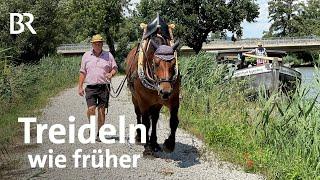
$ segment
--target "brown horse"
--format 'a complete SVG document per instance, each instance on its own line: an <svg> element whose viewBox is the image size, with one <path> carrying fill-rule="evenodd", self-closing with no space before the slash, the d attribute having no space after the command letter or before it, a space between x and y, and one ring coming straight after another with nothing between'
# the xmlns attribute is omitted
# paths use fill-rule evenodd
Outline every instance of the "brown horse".
<svg viewBox="0 0 320 180"><path fill-rule="evenodd" d="M168 45L170 41L154 38L150 40L147 40L138 47L136 47L130 51L127 57L126 62L127 65L126 70L128 77L128 85L130 89L137 119L137 123L145 125L147 134L144 155L149 155L162 150L157 141L156 126L161 108L164 106L168 107L170 112L170 126L171 132L169 136L165 141L163 145L163 150L167 152L172 152L175 147L175 134L179 123L178 116L179 102L180 80L179 73L177 69L177 60L174 54L175 51L178 46L178 42L171 46ZM136 140L141 141L141 132L137 130ZM150 124L152 125L151 136L149 134ZM158 43L154 42L157 40Z"/></svg>

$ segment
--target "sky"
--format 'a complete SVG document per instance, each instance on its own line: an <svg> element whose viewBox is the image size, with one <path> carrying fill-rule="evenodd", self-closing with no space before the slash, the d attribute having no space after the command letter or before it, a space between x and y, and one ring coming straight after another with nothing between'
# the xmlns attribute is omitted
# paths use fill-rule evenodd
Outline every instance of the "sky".
<svg viewBox="0 0 320 180"><path fill-rule="evenodd" d="M243 38L261 38L263 34L263 31L268 31L270 25L268 17L269 16L268 11L268 1L266 0L259 0L257 1L258 3L260 8L259 11L260 13L258 18L256 18L256 22L252 23L244 22L242 23L243 31Z"/></svg>
<svg viewBox="0 0 320 180"><path fill-rule="evenodd" d="M258 3L260 8L259 11L260 13L258 18L256 18L256 22L252 23L244 22L242 23L243 31L243 38L261 38L263 34L263 31L268 31L269 28L271 24L269 21L268 16L269 16L268 9L268 0L257 0L257 4ZM300 0L298 1L306 3L306 0Z"/></svg>

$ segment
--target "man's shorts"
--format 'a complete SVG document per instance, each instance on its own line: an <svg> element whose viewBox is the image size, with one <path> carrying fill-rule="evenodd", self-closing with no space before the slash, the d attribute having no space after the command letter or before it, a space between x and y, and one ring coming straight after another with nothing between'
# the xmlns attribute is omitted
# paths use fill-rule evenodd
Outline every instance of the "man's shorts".
<svg viewBox="0 0 320 180"><path fill-rule="evenodd" d="M106 109L108 106L109 99L109 95L110 85L108 84L98 84L96 85L87 85L85 89L86 98L87 106L89 107L94 106L98 107L105 106Z"/></svg>

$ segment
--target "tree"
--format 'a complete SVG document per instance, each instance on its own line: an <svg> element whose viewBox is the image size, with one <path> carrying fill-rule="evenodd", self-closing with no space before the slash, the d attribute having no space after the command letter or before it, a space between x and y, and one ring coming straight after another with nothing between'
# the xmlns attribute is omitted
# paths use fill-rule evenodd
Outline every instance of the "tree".
<svg viewBox="0 0 320 180"><path fill-rule="evenodd" d="M308 0L307 3L308 4L303 4L303 8L301 18L300 24L299 22L301 28L300 29L303 35L308 36L320 36L320 0Z"/></svg>
<svg viewBox="0 0 320 180"><path fill-rule="evenodd" d="M269 12L272 24L268 32L264 32L264 37L283 37L287 36L294 37L313 37L320 36L320 0L297 1L291 0L273 0L269 2ZM302 49L300 53L295 53L298 57L302 58L306 61L312 60L312 56L314 56L313 59L317 59L319 55L319 52L313 52L305 51Z"/></svg>
<svg viewBox="0 0 320 180"><path fill-rule="evenodd" d="M116 52L116 61L120 71L125 69L123 68L125 67L123 63L126 57L130 50L131 49L137 44L136 41L140 38L142 34L137 22L136 21L133 17L126 17L122 23L121 22L120 27L116 36L117 47Z"/></svg>
<svg viewBox="0 0 320 180"><path fill-rule="evenodd" d="M0 7L0 24L2 28L0 30L0 46L5 47L11 47L14 49L10 50L10 54L16 57L15 61L19 63L24 62L31 62L36 61L47 54L55 52L57 46L62 40L59 36L63 30L62 26L59 22L58 14L59 10L59 0L45 1L47 0L34 0L30 1L18 0L7 0L2 3ZM36 30L37 34L31 34L26 28L26 31L20 34L16 35L9 33L9 16L10 12L29 12L33 14L35 18L32 24L33 28Z"/></svg>
<svg viewBox="0 0 320 180"><path fill-rule="evenodd" d="M69 14L68 19L71 24L69 27L69 32L72 32L74 38L78 41L82 41L85 39L87 39L97 33L104 34L106 38L106 43L108 44L110 52L115 56L115 37L119 29L120 22L123 22L124 16L124 9L128 4L129 0L95 0L91 1L83 0L71 0L67 5Z"/></svg>
<svg viewBox="0 0 320 180"><path fill-rule="evenodd" d="M176 23L175 36L184 42L187 46L192 47L197 54L201 50L203 42L205 42L209 33L221 33L227 30L234 32L239 38L242 34L241 22L245 20L249 22L253 22L255 18L259 15L258 6L253 0L213 0L209 1L205 0L191 0L187 1L183 0L153 0L149 1L145 0L141 0L140 4L137 8L138 12L137 14L140 19L149 22L155 18L157 12L169 23Z"/></svg>
<svg viewBox="0 0 320 180"><path fill-rule="evenodd" d="M139 24L142 22L146 23L151 21L156 17L157 13L157 12L161 11L160 9L164 1L158 0L140 0L140 2L137 6L136 8L137 10L136 14L133 15L136 19L137 22L141 22Z"/></svg>
<svg viewBox="0 0 320 180"><path fill-rule="evenodd" d="M309 0L306 2L301 2L290 0L285 0L277 1L279 0L274 0L269 2L269 14L270 20L272 24L269 29L269 31L264 33L264 37L280 37L291 36L295 37L314 36L320 36L320 0Z"/></svg>
<svg viewBox="0 0 320 180"><path fill-rule="evenodd" d="M270 22L272 23L269 29L269 37L270 35L274 36L279 37L291 36L299 32L297 25L299 14L299 8L301 7L298 0L272 0L268 2L269 8L268 6L269 12Z"/></svg>

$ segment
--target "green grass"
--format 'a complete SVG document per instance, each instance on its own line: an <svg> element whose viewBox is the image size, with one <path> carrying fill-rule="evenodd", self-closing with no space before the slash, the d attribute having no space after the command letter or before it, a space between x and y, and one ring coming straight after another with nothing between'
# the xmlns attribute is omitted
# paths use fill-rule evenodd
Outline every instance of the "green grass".
<svg viewBox="0 0 320 180"><path fill-rule="evenodd" d="M315 100L316 97L306 93L310 87L301 87L293 94L291 99L285 97L280 94L275 94L267 99L261 93L256 101L249 101L245 98L249 91L245 85L245 81L227 81L222 78L227 74L224 66L217 65L214 60L214 56L202 53L198 55L192 56L188 58L183 58L179 61L182 76L183 92L183 98L179 114L180 118L180 125L203 139L209 147L220 155L222 159L227 160L242 165L247 171L264 173L269 179L313 179L320 178L320 112L319 105ZM320 89L319 77L312 86Z"/></svg>
<svg viewBox="0 0 320 180"><path fill-rule="evenodd" d="M18 123L18 117L29 117L27 116L35 117L41 113L40 109L45 107L48 102L50 97L54 96L62 90L68 87L73 87L77 79L79 72L79 64L81 60L79 57L66 58L58 56L48 57L42 59L39 63L32 65L23 65L15 66L10 63L8 58L0 58L0 138L0 144L7 144L11 143L13 138L21 131L20 125Z"/></svg>

